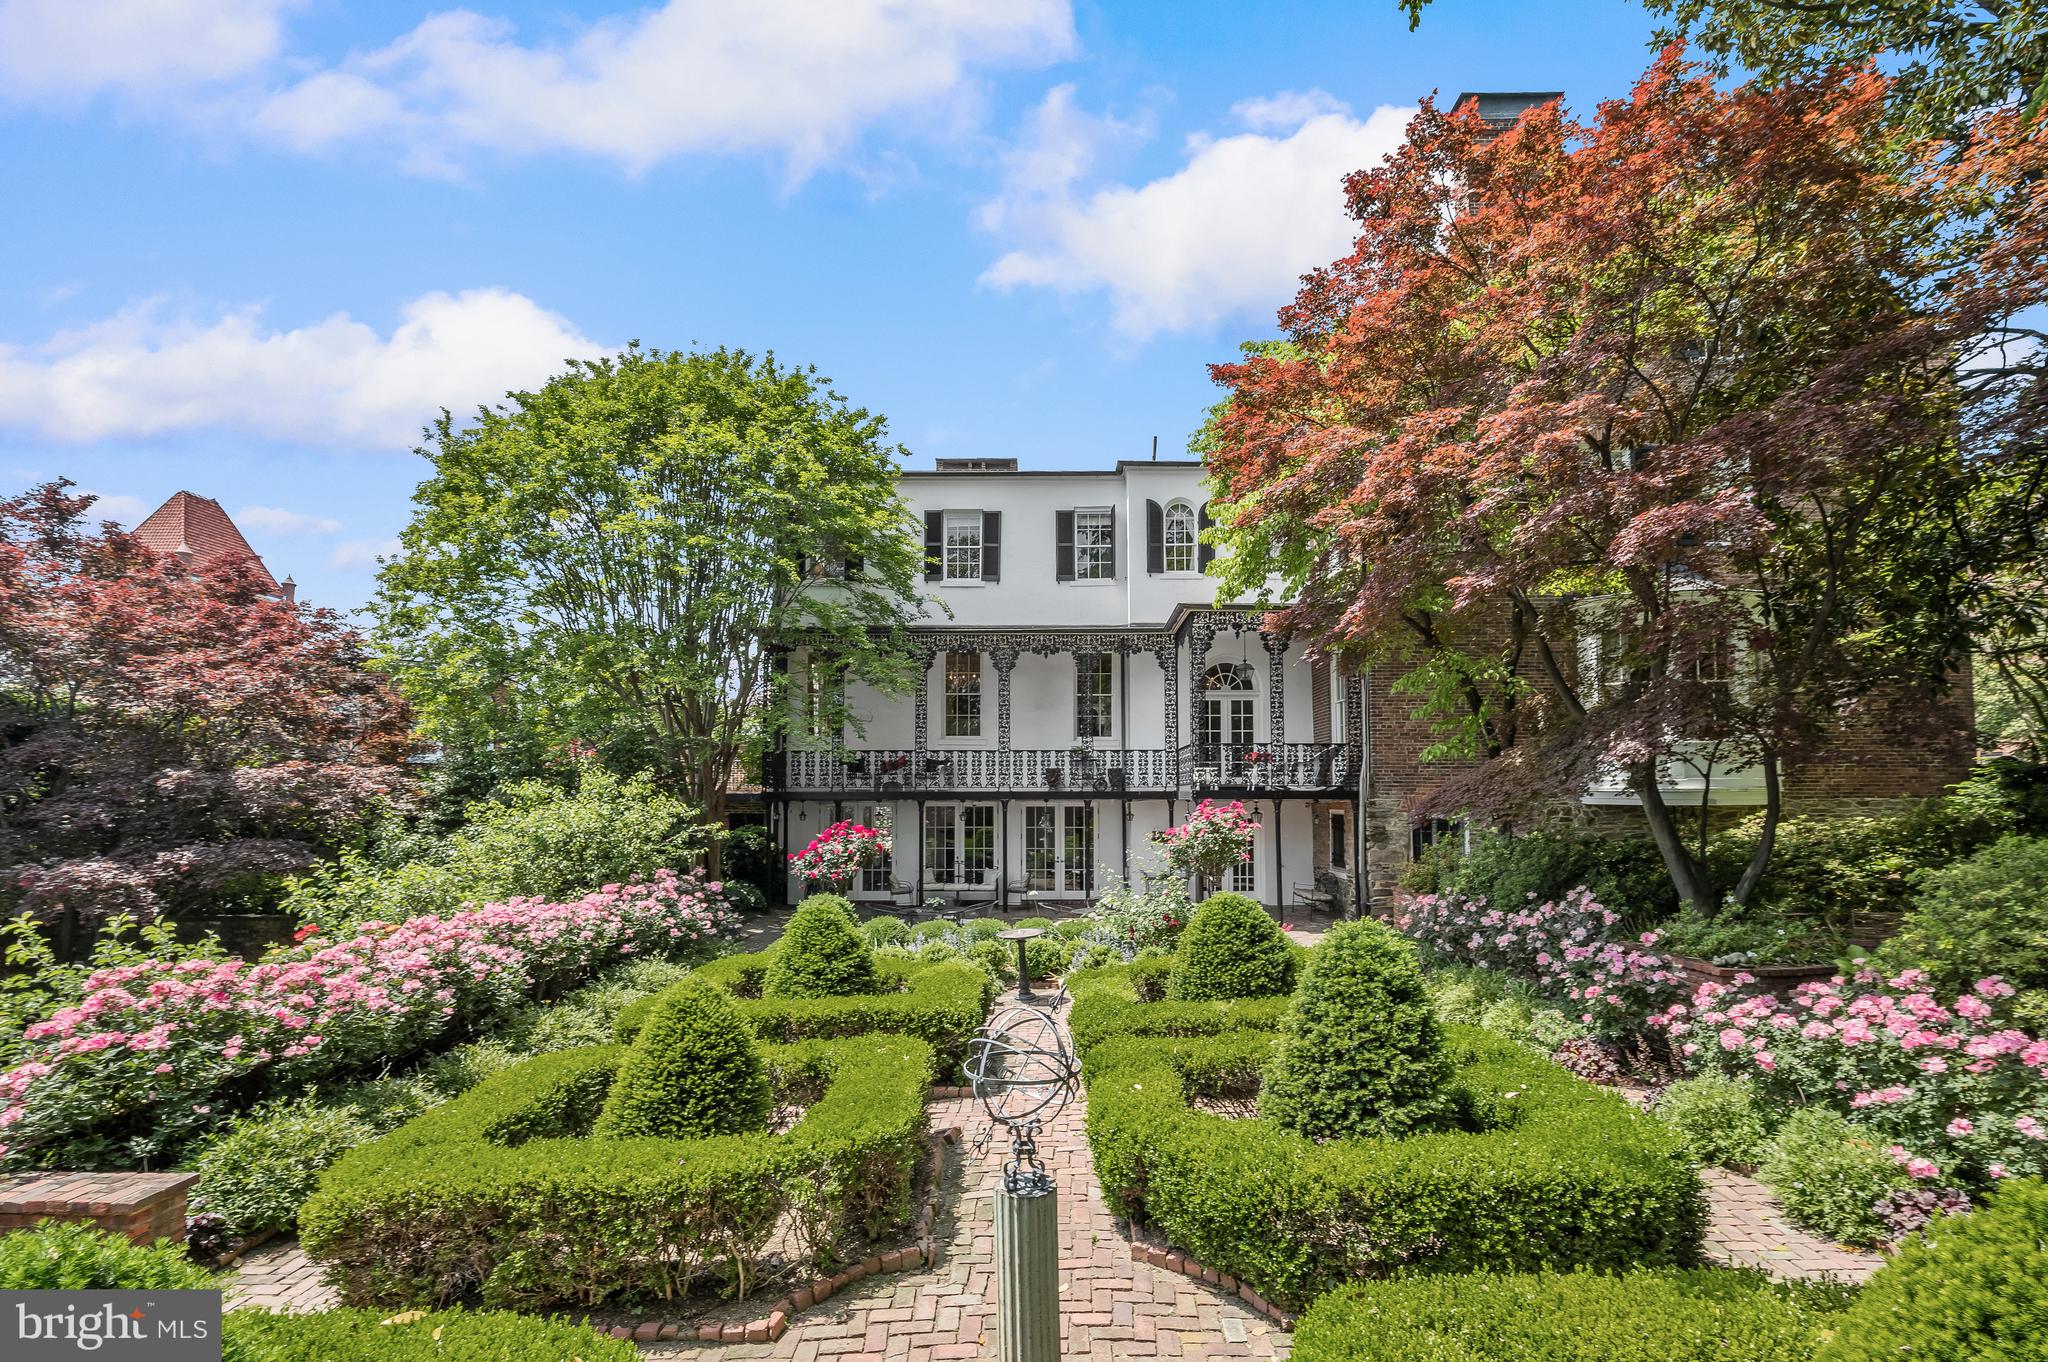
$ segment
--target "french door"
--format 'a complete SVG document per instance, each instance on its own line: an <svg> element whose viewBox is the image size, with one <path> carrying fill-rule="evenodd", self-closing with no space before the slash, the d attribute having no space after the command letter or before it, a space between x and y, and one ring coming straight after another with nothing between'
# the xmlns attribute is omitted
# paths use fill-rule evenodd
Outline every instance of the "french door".
<svg viewBox="0 0 2048 1362"><path fill-rule="evenodd" d="M860 872L857 883L858 892L865 895L888 895L892 893L894 875L892 854L888 852L880 852L874 861ZM893 812L890 806L871 803L854 805L853 819L869 828L882 828Z"/></svg>
<svg viewBox="0 0 2048 1362"><path fill-rule="evenodd" d="M1089 804L1049 805L1026 805L1023 810L1024 885L1027 891L1085 896L1089 892L1095 855L1093 806Z"/></svg>

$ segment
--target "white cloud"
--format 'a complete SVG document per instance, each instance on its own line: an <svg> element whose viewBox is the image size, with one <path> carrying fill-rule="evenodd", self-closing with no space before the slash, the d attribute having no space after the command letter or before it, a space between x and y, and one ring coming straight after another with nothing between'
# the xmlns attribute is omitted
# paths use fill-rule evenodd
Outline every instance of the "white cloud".
<svg viewBox="0 0 2048 1362"><path fill-rule="evenodd" d="M106 494L83 488L75 488L73 495L90 495L96 498L86 515L87 522L95 524L103 520L111 520L131 529L156 508L135 496L126 494Z"/></svg>
<svg viewBox="0 0 2048 1362"><path fill-rule="evenodd" d="M376 567L380 557L389 559L398 555L402 547L398 538L349 540L337 545L330 557L328 566L335 570L357 570Z"/></svg>
<svg viewBox="0 0 2048 1362"><path fill-rule="evenodd" d="M867 126L893 117L914 116L926 127L958 115L974 98L974 71L981 67L1036 65L1068 55L1076 45L1068 0L748 0L673 0L657 9L618 14L588 25L564 40L521 43L510 23L463 9L433 14L396 40L275 92L253 118L258 132L296 150L311 151L368 138L394 142L417 168L449 167L471 149L517 154L564 151L600 157L633 171L680 153L774 151L786 154L798 178L845 150Z"/></svg>
<svg viewBox="0 0 2048 1362"><path fill-rule="evenodd" d="M0 0L0 98L77 100L105 91L162 95L243 76L268 64L281 50L281 12L297 7L303 0Z"/></svg>
<svg viewBox="0 0 2048 1362"><path fill-rule="evenodd" d="M1014 244L984 272L983 282L1000 289L1047 288L1066 294L1106 292L1115 330L1135 341L1164 331L1205 331L1227 322L1265 320L1295 292L1300 274L1346 253L1353 240L1352 224L1345 214L1342 181L1351 172L1376 164L1400 143L1414 109L1381 106L1362 120L1320 90L1244 101L1233 110L1250 131L1222 137L1190 136L1180 169L1146 183L1085 187L1092 155L1075 147L1085 137L1088 117L1073 110L1070 88L1053 90L1031 120L1011 163L1003 194L980 212L981 223Z"/></svg>
<svg viewBox="0 0 2048 1362"><path fill-rule="evenodd" d="M255 307L205 321L169 316L160 304L146 303L32 346L0 346L0 426L59 440L87 441L223 428L297 443L406 449L442 406L461 414L512 389L535 385L561 369L563 360L602 350L564 318L514 291L485 288L425 294L403 306L400 323L387 335L343 312L292 330L269 327Z"/></svg>
<svg viewBox="0 0 2048 1362"><path fill-rule="evenodd" d="M343 528L342 522L337 519L268 506L252 505L243 507L234 513L233 519L241 527L262 534L281 537L321 536L339 533Z"/></svg>
<svg viewBox="0 0 2048 1362"><path fill-rule="evenodd" d="M1350 114L1349 106L1320 88L1301 92L1282 92L1271 96L1247 98L1232 106L1231 112L1248 128L1259 131L1295 129L1315 117L1328 114Z"/></svg>

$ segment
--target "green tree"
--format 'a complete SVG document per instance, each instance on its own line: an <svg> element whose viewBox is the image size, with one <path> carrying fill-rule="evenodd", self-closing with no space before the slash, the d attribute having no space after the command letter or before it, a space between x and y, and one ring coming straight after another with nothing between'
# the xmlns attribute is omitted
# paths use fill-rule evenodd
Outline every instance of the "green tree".
<svg viewBox="0 0 2048 1362"><path fill-rule="evenodd" d="M884 418L851 406L815 371L728 349L691 353L640 349L637 343L612 358L576 362L535 392L515 392L465 425L444 411L420 452L434 462L372 608L385 663L418 706L423 730L448 745L585 746L621 765L646 765L719 823L730 777L749 747L786 729L791 715L779 649L801 645L829 659L834 680L807 718L843 723L844 682L856 680L889 692L909 683L906 629L921 597L922 552L894 483L898 447L887 444Z"/></svg>

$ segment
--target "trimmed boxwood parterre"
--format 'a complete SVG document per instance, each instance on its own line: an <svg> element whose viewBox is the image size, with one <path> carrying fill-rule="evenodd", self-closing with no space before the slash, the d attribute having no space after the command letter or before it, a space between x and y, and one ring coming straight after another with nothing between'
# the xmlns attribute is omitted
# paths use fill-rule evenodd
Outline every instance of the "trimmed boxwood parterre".
<svg viewBox="0 0 2048 1362"><path fill-rule="evenodd" d="M1080 976L1073 1026L1079 1043L1084 1008L1092 1012L1084 1055L1088 1134L1103 1192L1118 1212L1151 1222L1177 1247L1278 1302L1298 1306L1352 1279L1411 1269L1454 1271L1686 1265L1696 1260L1707 1213L1703 1187L1679 1141L1665 1126L1513 1043L1468 1026L1445 1028L1461 1131L1398 1138L1311 1142L1264 1120L1232 1120L1194 1107L1201 1096L1240 1096L1275 1050L1276 1031L1249 1025L1251 1005L1137 1004L1111 969Z"/></svg>
<svg viewBox="0 0 2048 1362"><path fill-rule="evenodd" d="M1430 1275L1348 1285L1320 1298L1303 1316L1293 1339L1296 1362L1638 1362L1806 1362L1845 1297L1841 1288L1773 1283L1760 1273L1723 1269L1653 1270L1611 1276L1581 1271L1566 1273Z"/></svg>
<svg viewBox="0 0 2048 1362"><path fill-rule="evenodd" d="M1285 997L1189 1002L1170 1001L1140 1002L1133 986L1141 967L1135 964L1098 967L1078 972L1066 981L1074 1003L1068 1020L1077 1055L1085 1056L1101 1041L1118 1036L1189 1037L1217 1035L1237 1030L1277 1031L1292 999Z"/></svg>
<svg viewBox="0 0 2048 1362"><path fill-rule="evenodd" d="M349 1304L431 1306L479 1298L486 1305L594 1307L610 1299L675 1299L708 1271L742 1294L752 1283L779 1220L787 1214L796 1249L823 1266L847 1237L880 1235L909 1223L912 1179L927 1130L924 1101L935 1063L930 1045L906 1035L873 1035L764 1049L779 1104L808 1104L787 1133L723 1135L691 1140L586 1138L628 1051L598 1046L540 1056L501 1072L467 1094L350 1153L329 1170L301 1214L301 1242L328 1267Z"/></svg>
<svg viewBox="0 0 2048 1362"><path fill-rule="evenodd" d="M961 961L928 962L882 957L875 959L877 975L885 991L873 994L814 998L766 998L760 995L776 951L722 957L694 971L690 978L718 985L735 996L738 1010L764 1042L782 1043L883 1032L913 1036L928 1043L937 1054L940 1073L950 1074L964 1056L969 1039L984 1020L996 993L995 983L983 969ZM615 1021L615 1033L620 1043L631 1043L666 996L666 990L625 1007Z"/></svg>

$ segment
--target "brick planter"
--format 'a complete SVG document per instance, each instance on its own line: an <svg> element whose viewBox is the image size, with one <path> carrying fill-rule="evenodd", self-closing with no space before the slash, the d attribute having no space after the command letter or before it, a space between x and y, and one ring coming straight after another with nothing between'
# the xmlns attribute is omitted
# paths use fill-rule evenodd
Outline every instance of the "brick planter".
<svg viewBox="0 0 2048 1362"><path fill-rule="evenodd" d="M99 1173L48 1172L0 1177L0 1232L30 1227L43 1220L88 1223L146 1245L165 1239L184 1241L187 1192L198 1180L198 1174L129 1172Z"/></svg>
<svg viewBox="0 0 2048 1362"><path fill-rule="evenodd" d="M1748 986L1785 999L1798 985L1830 979L1838 972L1833 963L1806 965L1720 966L1695 957L1673 955L1668 958L1687 980L1689 992L1708 982L1735 987L1736 975L1748 975L1755 981Z"/></svg>

